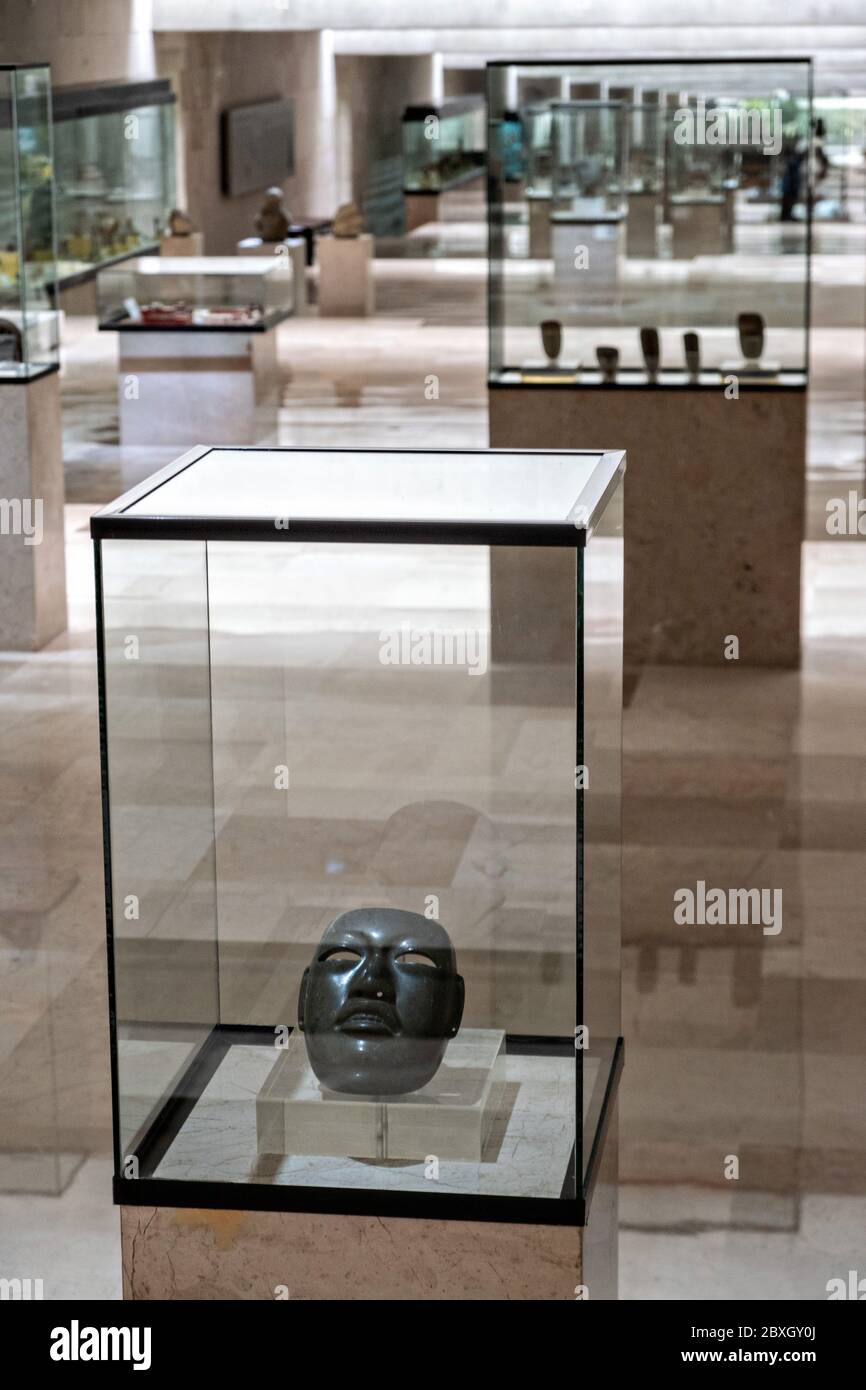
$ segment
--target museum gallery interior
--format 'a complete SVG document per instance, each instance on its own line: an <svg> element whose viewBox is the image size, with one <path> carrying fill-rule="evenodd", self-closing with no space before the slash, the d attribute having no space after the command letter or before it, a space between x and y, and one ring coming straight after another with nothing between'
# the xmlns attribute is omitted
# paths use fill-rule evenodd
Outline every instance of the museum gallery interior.
<svg viewBox="0 0 866 1390"><path fill-rule="evenodd" d="M380 3L238 6L229 0L1 0L0 26L0 1283L4 1299L576 1301L700 1301L856 1299L866 1210L866 813L866 452L866 23L856 4L752 5L746 24L721 9L633 0L597 25L560 0L515 5Z"/></svg>

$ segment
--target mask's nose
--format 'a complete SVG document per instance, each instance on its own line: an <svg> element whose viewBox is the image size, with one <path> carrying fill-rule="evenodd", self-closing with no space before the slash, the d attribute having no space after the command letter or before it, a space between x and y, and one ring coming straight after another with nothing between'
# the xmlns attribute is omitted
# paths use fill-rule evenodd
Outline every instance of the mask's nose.
<svg viewBox="0 0 866 1390"><path fill-rule="evenodd" d="M349 992L351 996L358 996L394 1002L395 996L395 981L390 952L379 949L370 949L365 952L359 965L353 973Z"/></svg>

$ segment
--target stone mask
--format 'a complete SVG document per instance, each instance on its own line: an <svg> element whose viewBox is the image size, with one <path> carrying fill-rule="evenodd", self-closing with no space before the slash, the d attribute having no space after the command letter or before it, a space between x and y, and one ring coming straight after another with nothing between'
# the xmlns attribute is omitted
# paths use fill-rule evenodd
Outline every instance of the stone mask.
<svg viewBox="0 0 866 1390"><path fill-rule="evenodd" d="M437 922L415 913L394 908L360 908L343 913L327 929L301 982L298 1015L312 1069L322 1086L336 1092L375 1096L397 1096L417 1091L432 1079L442 1063L448 1042L459 1030L464 1006L464 981L457 972L455 952L446 930Z"/></svg>

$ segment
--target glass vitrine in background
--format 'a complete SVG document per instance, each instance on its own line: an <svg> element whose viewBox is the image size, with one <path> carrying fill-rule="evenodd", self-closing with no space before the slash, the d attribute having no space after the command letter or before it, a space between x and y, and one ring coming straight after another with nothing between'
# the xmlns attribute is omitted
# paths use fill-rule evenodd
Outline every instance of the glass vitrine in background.
<svg viewBox="0 0 866 1390"><path fill-rule="evenodd" d="M266 255L253 257L145 257L126 260L101 270L96 283L100 326L104 328L143 329L250 329L271 327L293 312L295 287L289 259Z"/></svg>
<svg viewBox="0 0 866 1390"><path fill-rule="evenodd" d="M94 518L105 776L117 1197L121 1203L330 1210L583 1224L620 1069L620 766L622 699L623 455L576 452L217 450L198 449ZM441 1039L429 1078L416 1073L415 1061Z"/></svg>
<svg viewBox="0 0 866 1390"><path fill-rule="evenodd" d="M406 108L402 123L403 161L403 184L405 194L440 193L483 173L485 144L485 115L483 97L452 98L438 105L417 105ZM511 120L509 116L504 129L510 151Z"/></svg>
<svg viewBox="0 0 866 1390"><path fill-rule="evenodd" d="M175 202L175 99L167 79L146 82L58 88L55 94L55 133L60 274L64 283L93 273L94 267L156 247Z"/></svg>
<svg viewBox="0 0 866 1390"><path fill-rule="evenodd" d="M488 66L489 130L490 381L508 384L575 384L611 387L621 384L718 385L730 371L749 381L802 387L806 382L809 295L811 66L808 59L767 58L758 60L492 63ZM574 103L552 97L522 111L527 135L527 176L521 208L511 192L505 219L500 131L509 93L539 89L543 81L579 97L578 108L592 91L614 127L622 119L622 135L606 138L605 204L622 207L626 255L600 287L596 275L610 254L613 231L601 229L600 243L570 227L557 253L545 229L563 219L556 191L571 199L579 190L568 161L557 157L557 110L567 113ZM551 199L539 210L533 173L533 130L542 131L550 120Z"/></svg>
<svg viewBox="0 0 866 1390"><path fill-rule="evenodd" d="M1 66L0 71L0 378L28 380L56 367L58 359L58 314L56 310L56 271L51 96L50 69L46 66Z"/></svg>

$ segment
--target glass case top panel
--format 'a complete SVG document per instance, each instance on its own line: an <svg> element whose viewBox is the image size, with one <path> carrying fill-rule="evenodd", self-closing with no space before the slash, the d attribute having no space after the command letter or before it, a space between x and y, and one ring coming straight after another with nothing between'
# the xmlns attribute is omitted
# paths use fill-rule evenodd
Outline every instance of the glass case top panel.
<svg viewBox="0 0 866 1390"><path fill-rule="evenodd" d="M453 453L212 449L137 500L117 509L129 517L228 518L276 518L318 520L524 523L578 525L581 514L588 518L620 466L620 455L572 452L556 453L470 451Z"/></svg>

